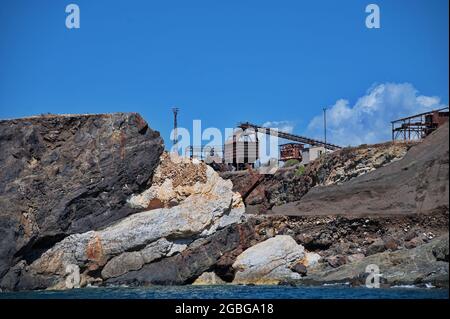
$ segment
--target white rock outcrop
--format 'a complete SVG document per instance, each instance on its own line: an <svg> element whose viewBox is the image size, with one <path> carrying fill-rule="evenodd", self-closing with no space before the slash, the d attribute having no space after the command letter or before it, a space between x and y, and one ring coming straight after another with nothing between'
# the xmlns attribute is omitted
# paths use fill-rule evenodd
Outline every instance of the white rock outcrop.
<svg viewBox="0 0 450 319"><path fill-rule="evenodd" d="M101 275L103 279L106 279L119 276L133 270L140 270L144 264L150 263L163 257L167 257L184 250L187 246L186 244L182 244L171 242L164 238L162 238L148 245L140 251L124 252L108 261L102 270Z"/></svg>
<svg viewBox="0 0 450 319"><path fill-rule="evenodd" d="M268 239L249 248L239 255L233 265L233 267L236 271L233 283L238 284L275 284L284 281L300 279L301 275L291 270L291 267L297 262L303 259L305 255L304 247L298 244L291 236L285 235L278 235Z"/></svg>
<svg viewBox="0 0 450 319"><path fill-rule="evenodd" d="M319 261L320 261L321 257L319 254L312 252L306 252L304 257L302 261L301 262L304 266L308 268L312 268L318 265Z"/></svg>
<svg viewBox="0 0 450 319"><path fill-rule="evenodd" d="M232 182L221 178L212 168L202 163L195 164L184 158L181 171L177 163L162 162L159 166L164 166L167 171L171 166L179 170L173 179L160 180L150 193L157 197L148 197L149 192L134 197L130 200L135 206L140 205L145 208L151 200L157 199L162 203L177 203L172 207L162 207L134 214L102 230L72 235L58 243L30 265L28 269L31 273L59 275L63 281L66 267L70 265L76 265L80 267L81 271L102 269L102 275L104 279L121 275L131 270L138 270L145 264L164 257L183 251L193 239L211 234L224 227L244 220L245 206L239 194L232 191ZM177 186L162 195L163 190L171 184ZM171 161L170 157L165 156L163 161ZM204 172L203 176L198 177L199 172Z"/></svg>

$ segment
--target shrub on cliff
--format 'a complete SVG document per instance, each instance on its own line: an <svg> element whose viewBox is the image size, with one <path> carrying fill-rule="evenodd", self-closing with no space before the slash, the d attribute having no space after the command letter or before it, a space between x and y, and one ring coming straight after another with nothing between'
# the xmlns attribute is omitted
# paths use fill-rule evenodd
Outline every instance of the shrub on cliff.
<svg viewBox="0 0 450 319"><path fill-rule="evenodd" d="M297 159L289 159L291 160L287 160L284 164L284 167L291 167L296 165L300 163Z"/></svg>
<svg viewBox="0 0 450 319"><path fill-rule="evenodd" d="M300 176L304 174L305 172L305 166L303 165L301 165L296 169L295 174L296 176Z"/></svg>

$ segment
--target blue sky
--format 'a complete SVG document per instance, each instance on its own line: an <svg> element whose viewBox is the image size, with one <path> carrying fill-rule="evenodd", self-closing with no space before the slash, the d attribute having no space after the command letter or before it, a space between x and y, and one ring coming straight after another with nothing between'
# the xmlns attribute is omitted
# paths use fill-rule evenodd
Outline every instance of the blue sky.
<svg viewBox="0 0 450 319"><path fill-rule="evenodd" d="M154 129L160 130L168 146L172 121L171 106L180 107L179 125L191 129L193 119L201 119L203 127L232 128L238 121L249 121L262 124L268 122L300 134L322 137L320 122L323 107L330 107L328 141L346 145L380 141L390 138L389 121L396 117L427 109L448 105L448 35L448 0L336 1L193 0L189 1L114 0L3 0L0 5L0 118L11 118L46 113L67 113L140 112ZM81 12L81 28L70 30L65 27L65 6L72 2L79 5ZM381 8L381 29L365 28L365 6L373 2Z"/></svg>

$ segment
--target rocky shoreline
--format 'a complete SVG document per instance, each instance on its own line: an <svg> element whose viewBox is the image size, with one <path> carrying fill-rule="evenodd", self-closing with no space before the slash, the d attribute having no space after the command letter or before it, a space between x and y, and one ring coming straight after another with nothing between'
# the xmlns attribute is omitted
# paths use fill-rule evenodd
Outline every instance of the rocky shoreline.
<svg viewBox="0 0 450 319"><path fill-rule="evenodd" d="M367 265L378 265L381 286L412 285L429 285L448 288L448 124L419 144L389 143L345 149L318 159L301 174L296 173L298 167L281 169L274 175L266 176L250 171L220 174L202 162L170 155L164 152L162 140L137 113L107 115L48 116L0 122L0 147L5 150L0 157L0 290L66 289L93 286L202 285L219 284L263 284L318 285L347 282L354 286L365 285L368 274Z"/></svg>

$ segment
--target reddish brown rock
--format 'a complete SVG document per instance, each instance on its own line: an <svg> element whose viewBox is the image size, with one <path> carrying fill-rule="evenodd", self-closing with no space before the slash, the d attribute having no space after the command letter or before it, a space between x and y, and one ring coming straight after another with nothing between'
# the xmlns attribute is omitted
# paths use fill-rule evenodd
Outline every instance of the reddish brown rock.
<svg viewBox="0 0 450 319"><path fill-rule="evenodd" d="M388 237L384 239L384 244L385 248L391 251L393 251L397 250L399 246L399 242L393 238L392 237Z"/></svg>
<svg viewBox="0 0 450 319"><path fill-rule="evenodd" d="M326 260L331 267L335 268L343 265L347 263L347 259L346 256L340 255L336 255L328 258Z"/></svg>

